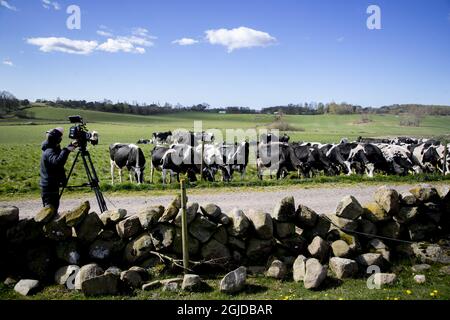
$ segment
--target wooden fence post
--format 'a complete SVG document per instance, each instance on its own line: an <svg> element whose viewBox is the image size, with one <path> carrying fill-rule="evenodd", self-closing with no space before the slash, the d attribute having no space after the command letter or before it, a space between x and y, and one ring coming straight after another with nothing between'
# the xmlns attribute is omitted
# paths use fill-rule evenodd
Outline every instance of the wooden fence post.
<svg viewBox="0 0 450 320"><path fill-rule="evenodd" d="M203 181L203 171L204 167L203 169L204 155L204 144L203 137L202 135L201 148L201 162L200 169L201 181Z"/></svg>
<svg viewBox="0 0 450 320"><path fill-rule="evenodd" d="M183 178L180 182L181 190L181 194L182 216L182 241L183 259L183 263L184 273L186 274L189 269L189 257L188 230L187 221L186 204L187 200L186 195L186 190L185 181Z"/></svg>
<svg viewBox="0 0 450 320"><path fill-rule="evenodd" d="M447 145L448 147L448 141L444 140L444 148L443 165L443 173L444 177L446 175L447 167L448 148Z"/></svg>

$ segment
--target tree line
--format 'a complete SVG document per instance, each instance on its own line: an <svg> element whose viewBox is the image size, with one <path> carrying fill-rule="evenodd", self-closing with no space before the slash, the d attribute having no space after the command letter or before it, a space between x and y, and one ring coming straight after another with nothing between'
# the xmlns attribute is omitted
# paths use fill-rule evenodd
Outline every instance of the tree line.
<svg viewBox="0 0 450 320"><path fill-rule="evenodd" d="M202 112L236 114L275 114L298 115L309 115L332 114L340 115L361 114L387 114L404 115L404 114L420 116L431 115L450 115L450 106L442 105L396 104L378 108L368 107L346 103L340 103L332 102L328 103L316 102L283 105L267 107L257 110L248 107L236 106L232 106L221 108L212 108L208 103L202 103L190 106L186 106L179 104L173 105L169 103L162 104L158 103L145 104L122 102L114 102L106 99L102 101L70 100L64 100L59 98L54 101L43 99L39 99L34 102L45 104L49 106L74 109L80 109L125 114L148 115L169 114L183 112ZM0 91L0 117L11 115L15 115L21 117L26 117L25 109L33 105L26 99L22 100L18 99L12 94L6 91Z"/></svg>

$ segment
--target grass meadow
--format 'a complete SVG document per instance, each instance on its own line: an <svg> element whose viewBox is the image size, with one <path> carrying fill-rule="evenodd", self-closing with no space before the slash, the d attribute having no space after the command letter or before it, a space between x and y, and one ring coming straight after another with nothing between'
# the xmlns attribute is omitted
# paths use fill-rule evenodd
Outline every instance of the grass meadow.
<svg viewBox="0 0 450 320"><path fill-rule="evenodd" d="M0 197L8 197L15 194L38 193L40 146L48 129L58 126L64 127L66 133L63 142L64 146L70 142L67 136L68 131L71 125L66 118L70 115L79 114L88 122L88 129L100 132L100 144L94 147L88 146L104 190L120 191L169 189L177 186L162 187L160 181L160 173L156 173L155 178L156 184L152 185L147 183L141 186L127 184L110 186L109 144L117 142L126 143L136 143L139 138L151 138L152 132L159 131L174 130L178 128L193 130L194 121L202 121L203 129L244 129L265 128L274 122L274 115L242 115L199 113L192 112L167 115L147 116L116 114L84 110L78 110L38 106L27 109L28 119L0 119ZM284 120L296 131L287 132L293 141L338 142L343 137L355 140L358 136L371 137L404 136L427 137L439 136L450 133L450 117L439 117L429 116L424 119L420 127L403 127L399 125L399 117L394 115L370 115L368 123L361 123L359 115L316 115L312 116L284 116ZM257 181L255 167L250 165L246 181L240 181L240 177L236 176L233 183L227 186L260 186L284 184L339 183L369 182L374 181L385 182L398 182L433 181L447 179L438 175L426 176L394 177L378 176L373 179L357 176L322 177L300 180L293 175L285 181ZM86 181L85 174L80 162L73 174L71 184L80 184ZM150 152L153 145L141 145L147 160L145 175L146 182L150 181ZM201 187L223 187L222 183L212 183L200 182L195 185ZM72 162L75 154L71 154L66 169ZM128 178L124 171L124 181Z"/></svg>

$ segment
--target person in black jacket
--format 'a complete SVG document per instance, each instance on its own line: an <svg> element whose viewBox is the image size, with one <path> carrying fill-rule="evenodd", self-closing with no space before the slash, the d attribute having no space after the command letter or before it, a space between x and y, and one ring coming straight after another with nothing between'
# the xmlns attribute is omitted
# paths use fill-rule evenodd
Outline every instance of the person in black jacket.
<svg viewBox="0 0 450 320"><path fill-rule="evenodd" d="M76 143L72 143L65 148L61 149L60 144L61 143L64 130L62 127L47 131L47 140L42 143L42 151L43 151L40 164L40 182L42 202L44 207L53 206L57 212L58 211L59 205L59 188L63 186L66 182L66 176L64 167L70 153L72 151L76 148Z"/></svg>

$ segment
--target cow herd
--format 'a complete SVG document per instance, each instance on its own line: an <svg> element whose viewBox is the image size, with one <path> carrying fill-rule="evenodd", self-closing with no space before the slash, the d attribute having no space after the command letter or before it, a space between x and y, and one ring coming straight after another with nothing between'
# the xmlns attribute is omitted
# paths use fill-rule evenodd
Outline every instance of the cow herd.
<svg viewBox="0 0 450 320"><path fill-rule="evenodd" d="M244 141L231 144L216 143L212 134L206 132L196 133L190 132L173 134L169 132L154 133L151 140L142 139L137 142L155 145L150 155L150 183L154 182L154 170L162 171L162 182L167 184L167 177L170 184L175 178L178 182L180 174L185 174L190 182L196 181L199 174L206 181L215 181L219 171L223 182L231 181L235 172L239 173L241 180L245 178L246 170L249 163L250 156L254 155L258 178L263 179L265 174L281 179L286 177L290 172L295 172L299 177L312 177L319 174L331 176L343 174L347 175L358 174L373 177L375 173L384 174L402 175L424 173L450 173L450 157L446 157L450 144L446 147L437 140L405 138L387 139L362 139L352 142L345 139L336 144L327 144L308 142L289 142L289 136L285 135L278 137L273 134L263 134L255 142ZM119 168L120 182L122 182L122 169L126 167L130 174L130 181L135 181L139 184L144 182L145 157L140 147L134 144L117 144L110 145L111 173L112 182L114 185L114 167Z"/></svg>

